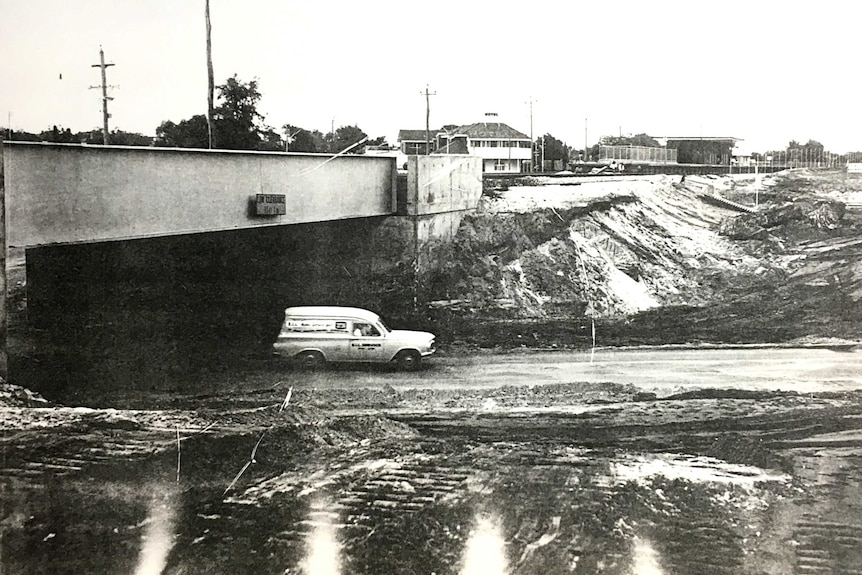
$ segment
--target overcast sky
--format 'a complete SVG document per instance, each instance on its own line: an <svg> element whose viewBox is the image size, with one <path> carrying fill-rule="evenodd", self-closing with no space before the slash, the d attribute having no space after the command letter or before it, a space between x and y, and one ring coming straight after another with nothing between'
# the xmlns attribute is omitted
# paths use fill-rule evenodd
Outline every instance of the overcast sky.
<svg viewBox="0 0 862 575"><path fill-rule="evenodd" d="M211 0L213 59L216 85L235 74L242 81L257 79L262 96L259 109L276 129L287 123L328 133L332 126L357 125L372 137L384 136L394 144L399 128L425 128L425 87L431 88L431 127L480 121L488 111L528 136L531 132L530 104L533 100L532 134L550 133L577 148L604 135L647 133L654 136L732 136L744 139L741 147L752 152L782 147L790 140L818 139L832 152L862 150L862 123L859 68L862 3L827 0L805 3L781 1L727 0L720 2L618 0L614 2L478 0L389 1ZM99 47L104 49L112 98L110 128L152 135L163 120L179 121L206 112L205 0L0 0L0 125L37 133L56 125L76 131L101 128L100 82Z"/></svg>

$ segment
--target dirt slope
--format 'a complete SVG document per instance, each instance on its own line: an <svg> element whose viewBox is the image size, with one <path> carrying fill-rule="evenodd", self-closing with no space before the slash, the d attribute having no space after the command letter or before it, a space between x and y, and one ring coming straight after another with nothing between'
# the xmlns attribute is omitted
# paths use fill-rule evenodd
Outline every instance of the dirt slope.
<svg viewBox="0 0 862 575"><path fill-rule="evenodd" d="M577 345L582 343L586 324L602 323L611 343L776 342L806 336L810 338L835 337L856 339L853 304L862 297L862 265L859 258L861 240L858 211L845 209L845 201L862 189L862 183L839 172L799 171L762 178L753 176L691 177L681 184L678 177L662 176L609 179L531 179L528 185L483 197L477 213L465 220L432 288L438 320L447 322L455 338L486 345ZM470 322L496 323L491 329L466 325ZM733 202L751 211L732 209Z"/></svg>

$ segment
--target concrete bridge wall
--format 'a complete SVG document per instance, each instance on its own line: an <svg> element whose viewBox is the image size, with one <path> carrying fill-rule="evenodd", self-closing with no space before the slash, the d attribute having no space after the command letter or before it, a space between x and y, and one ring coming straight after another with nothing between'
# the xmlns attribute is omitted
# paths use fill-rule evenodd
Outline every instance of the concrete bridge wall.
<svg viewBox="0 0 862 575"><path fill-rule="evenodd" d="M89 242L218 231L388 215L395 212L396 167L394 158L348 155L332 157L328 155L72 145L6 142L3 149L6 187L7 242L10 247ZM255 215L255 194L285 194L287 214L266 216Z"/></svg>
<svg viewBox="0 0 862 575"><path fill-rule="evenodd" d="M433 270L433 247L452 238L462 217L476 206L482 191L480 160L469 157L423 157L412 161L395 206L396 176L392 159L363 163L360 158L338 158L322 165L320 156L299 156L89 148L17 145L6 155L6 191L17 207L9 213L10 228L17 230L12 250L10 323L15 340L9 369L15 380L39 391L73 390L83 381L107 380L129 384L171 379L171 372L245 353L265 353L280 325L285 306L307 304L353 305L372 309L406 327L423 327L410 324L425 277ZM287 190L297 190L284 217L260 220L236 209L256 193L273 193L284 175ZM158 219L158 201L170 202L176 189L189 193L178 215L172 205L164 205ZM318 169L319 188L298 186L309 167ZM306 206L299 215L323 221L299 222L290 205ZM345 217L358 209L362 217ZM227 228L208 231L216 223Z"/></svg>

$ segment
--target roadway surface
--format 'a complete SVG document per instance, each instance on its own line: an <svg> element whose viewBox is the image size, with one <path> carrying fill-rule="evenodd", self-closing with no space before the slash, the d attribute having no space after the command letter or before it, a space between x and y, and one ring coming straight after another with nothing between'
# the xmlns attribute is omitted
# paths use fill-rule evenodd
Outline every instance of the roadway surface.
<svg viewBox="0 0 862 575"><path fill-rule="evenodd" d="M596 351L435 356L418 374L354 365L307 372L269 361L233 372L206 373L179 389L124 392L93 399L117 409L3 408L2 572L175 573L384 573L534 574L557 573L665 574L860 573L862 538L862 354L816 349L600 350Z"/></svg>

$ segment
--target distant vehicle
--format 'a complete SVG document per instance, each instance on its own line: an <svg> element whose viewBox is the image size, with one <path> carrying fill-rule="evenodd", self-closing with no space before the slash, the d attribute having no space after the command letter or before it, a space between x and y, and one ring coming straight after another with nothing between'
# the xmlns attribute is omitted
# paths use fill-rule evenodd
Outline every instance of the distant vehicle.
<svg viewBox="0 0 862 575"><path fill-rule="evenodd" d="M316 367L328 362L346 362L395 363L404 370L415 370L419 368L423 358L435 353L435 335L427 332L400 330L390 330L376 313L358 308L330 306L304 306L286 308L283 325L273 348L274 355L291 358L308 367Z"/></svg>

